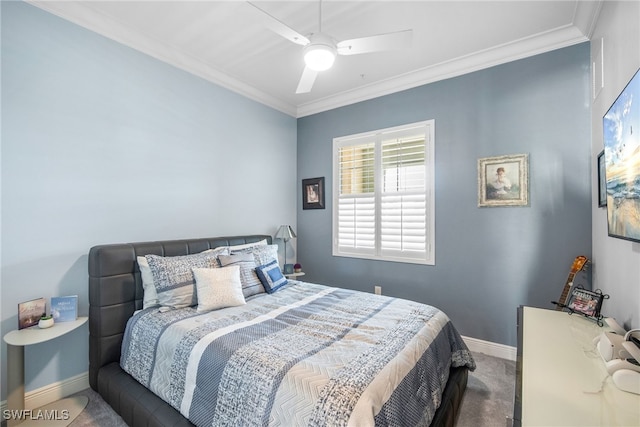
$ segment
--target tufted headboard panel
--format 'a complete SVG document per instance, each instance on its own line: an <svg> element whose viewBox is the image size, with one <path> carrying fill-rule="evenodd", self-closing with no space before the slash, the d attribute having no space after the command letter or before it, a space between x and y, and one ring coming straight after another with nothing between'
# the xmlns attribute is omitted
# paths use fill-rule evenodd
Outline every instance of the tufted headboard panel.
<svg viewBox="0 0 640 427"><path fill-rule="evenodd" d="M89 281L89 331L90 335L89 352L89 381L92 388L98 390L98 373L101 367L115 362L119 364L122 340L127 321L133 315L134 311L142 308L143 294L142 283L136 257L151 254L163 256L175 256L193 254L221 246L229 246L255 242L266 239L269 244L273 241L270 235L254 235L190 239L101 245L91 248L88 259Z"/></svg>

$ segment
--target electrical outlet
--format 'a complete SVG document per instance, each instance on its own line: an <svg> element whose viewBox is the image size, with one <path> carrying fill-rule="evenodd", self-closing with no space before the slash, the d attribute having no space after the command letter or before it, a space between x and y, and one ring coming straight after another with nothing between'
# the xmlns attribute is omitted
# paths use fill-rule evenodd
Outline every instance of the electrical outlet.
<svg viewBox="0 0 640 427"><path fill-rule="evenodd" d="M382 286L374 286L374 292L376 295L380 295L382 294L381 287Z"/></svg>

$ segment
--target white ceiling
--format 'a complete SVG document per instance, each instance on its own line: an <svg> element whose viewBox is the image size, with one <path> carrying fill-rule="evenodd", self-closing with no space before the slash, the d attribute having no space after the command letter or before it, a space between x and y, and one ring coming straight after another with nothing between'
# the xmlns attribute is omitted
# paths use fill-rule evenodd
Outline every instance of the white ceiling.
<svg viewBox="0 0 640 427"><path fill-rule="evenodd" d="M600 9L600 1L578 1L574 0L536 1L515 0L507 1L348 1L328 0L322 1L322 31L339 40L355 38L413 28L413 43L409 49L338 57L332 69L319 73L311 93L295 94L296 88L304 66L301 46L292 43L264 27L261 13L244 1L61 1L43 0L29 3L140 51L293 116L300 117L552 50L588 41ZM318 31L319 5L317 1L258 1L258 6L303 35Z"/></svg>

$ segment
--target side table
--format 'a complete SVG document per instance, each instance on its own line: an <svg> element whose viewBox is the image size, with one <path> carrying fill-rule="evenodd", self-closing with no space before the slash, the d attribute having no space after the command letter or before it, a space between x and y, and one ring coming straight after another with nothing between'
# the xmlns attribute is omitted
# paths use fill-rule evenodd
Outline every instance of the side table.
<svg viewBox="0 0 640 427"><path fill-rule="evenodd" d="M85 395L62 399L32 411L25 411L24 390L24 347L52 340L64 335L80 327L88 321L88 317L79 317L74 321L56 323L51 328L41 329L37 326L9 332L4 336L4 340L7 344L7 408L14 416L6 421L9 427L20 424L21 427L25 427L38 425L43 426L67 426L83 411L89 401Z"/></svg>
<svg viewBox="0 0 640 427"><path fill-rule="evenodd" d="M303 272L295 272L293 273L285 274L285 277L288 279L294 279L294 280L298 277L303 276L306 274Z"/></svg>

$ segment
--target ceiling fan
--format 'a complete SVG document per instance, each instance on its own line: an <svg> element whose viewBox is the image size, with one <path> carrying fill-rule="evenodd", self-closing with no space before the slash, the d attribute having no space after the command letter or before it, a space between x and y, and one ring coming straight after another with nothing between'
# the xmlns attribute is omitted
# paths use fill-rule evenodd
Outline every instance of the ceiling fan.
<svg viewBox="0 0 640 427"><path fill-rule="evenodd" d="M319 0L319 19L318 32L311 34L307 37L302 35L253 3L247 2L261 13L265 26L293 43L304 46L304 53L305 67L296 90L297 94L310 92L319 72L331 68L337 55L354 55L410 47L412 40L412 29L359 38L337 41L327 34L322 32L322 4Z"/></svg>

